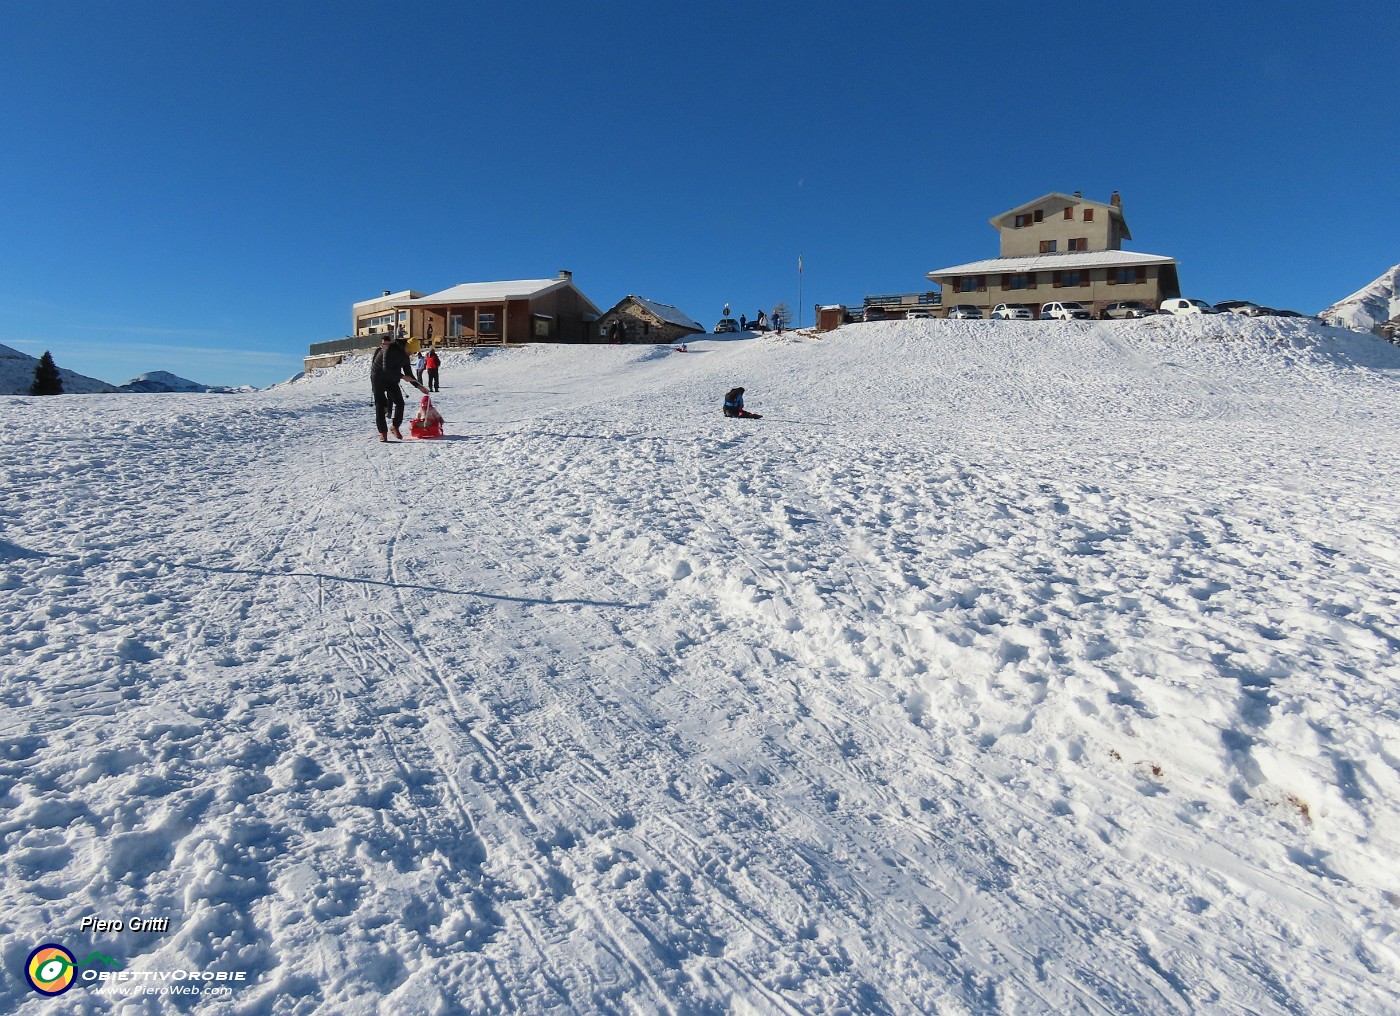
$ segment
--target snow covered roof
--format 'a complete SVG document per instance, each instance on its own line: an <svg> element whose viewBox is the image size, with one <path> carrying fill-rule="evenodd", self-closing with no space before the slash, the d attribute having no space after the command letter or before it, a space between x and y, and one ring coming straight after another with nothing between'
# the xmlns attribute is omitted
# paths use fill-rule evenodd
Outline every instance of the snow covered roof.
<svg viewBox="0 0 1400 1016"><path fill-rule="evenodd" d="M702 332L706 331L704 326L690 318L676 307L633 295L629 295L628 299L633 301L661 320L665 322L696 330Z"/></svg>
<svg viewBox="0 0 1400 1016"><path fill-rule="evenodd" d="M932 280L948 277L986 273L1011 273L1054 270L1175 264L1175 260L1169 257L1118 250L1096 251L993 258L931 271L925 276Z"/></svg>
<svg viewBox="0 0 1400 1016"><path fill-rule="evenodd" d="M461 284L440 292L415 299L400 302L398 306L432 306L452 304L464 304L515 299L530 299L554 288L570 285L569 280L554 279L524 280Z"/></svg>
<svg viewBox="0 0 1400 1016"><path fill-rule="evenodd" d="M355 302L351 307L358 308L372 304L386 303L401 299L414 299L423 295L411 289L383 295L371 299Z"/></svg>

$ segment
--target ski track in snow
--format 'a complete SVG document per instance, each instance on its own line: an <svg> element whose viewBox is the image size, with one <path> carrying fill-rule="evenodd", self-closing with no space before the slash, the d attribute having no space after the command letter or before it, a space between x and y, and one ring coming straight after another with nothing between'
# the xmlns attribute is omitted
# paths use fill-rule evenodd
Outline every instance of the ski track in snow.
<svg viewBox="0 0 1400 1016"><path fill-rule="evenodd" d="M1400 493L1394 461L1400 352L1376 340L1291 322L1160 320L1104 324L915 321L849 327L828 335L697 341L686 356L648 347L543 347L448 357L443 381L449 440L383 446L373 439L364 362L250 396L63 396L60 428L5 432L0 526L0 953L12 972L41 940L119 957L128 969L247 969L252 984L226 999L114 1001L76 988L64 999L81 1012L1385 1013L1400 1010L1400 829L1394 804L1400 791ZM169 935L76 932L87 917L171 916ZM722 420L718 397L738 382L764 421ZM0 1012L60 1011L7 983Z"/></svg>

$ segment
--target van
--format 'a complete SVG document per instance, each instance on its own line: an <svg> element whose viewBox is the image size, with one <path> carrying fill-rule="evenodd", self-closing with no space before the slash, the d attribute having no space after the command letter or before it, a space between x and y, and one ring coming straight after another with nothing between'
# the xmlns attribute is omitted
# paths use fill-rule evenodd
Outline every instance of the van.
<svg viewBox="0 0 1400 1016"><path fill-rule="evenodd" d="M1170 298L1163 301L1160 307L1161 312L1176 315L1203 315L1220 313L1216 309L1201 300L1181 298Z"/></svg>

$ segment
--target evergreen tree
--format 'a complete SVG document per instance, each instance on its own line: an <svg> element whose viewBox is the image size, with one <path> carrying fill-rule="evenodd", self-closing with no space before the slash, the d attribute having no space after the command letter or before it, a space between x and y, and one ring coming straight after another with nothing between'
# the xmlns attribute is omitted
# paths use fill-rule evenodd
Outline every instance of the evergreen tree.
<svg viewBox="0 0 1400 1016"><path fill-rule="evenodd" d="M63 395L63 385L61 377L50 352L45 351L35 369L33 383L29 393L34 396Z"/></svg>

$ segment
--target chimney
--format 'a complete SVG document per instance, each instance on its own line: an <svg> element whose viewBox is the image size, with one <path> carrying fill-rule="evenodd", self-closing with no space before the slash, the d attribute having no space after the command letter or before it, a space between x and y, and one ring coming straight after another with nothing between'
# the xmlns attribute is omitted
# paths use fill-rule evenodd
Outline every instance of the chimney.
<svg viewBox="0 0 1400 1016"><path fill-rule="evenodd" d="M392 294L390 290L383 290L382 296L383 295L384 297L388 297Z"/></svg>
<svg viewBox="0 0 1400 1016"><path fill-rule="evenodd" d="M1078 199L1082 198L1082 190L1075 190L1073 196Z"/></svg>
<svg viewBox="0 0 1400 1016"><path fill-rule="evenodd" d="M559 270L557 277L558 281L572 281L572 272L568 270Z"/></svg>
<svg viewBox="0 0 1400 1016"><path fill-rule="evenodd" d="M1116 189L1112 194L1110 200L1110 205L1121 210L1122 204L1121 197L1118 191Z"/></svg>

